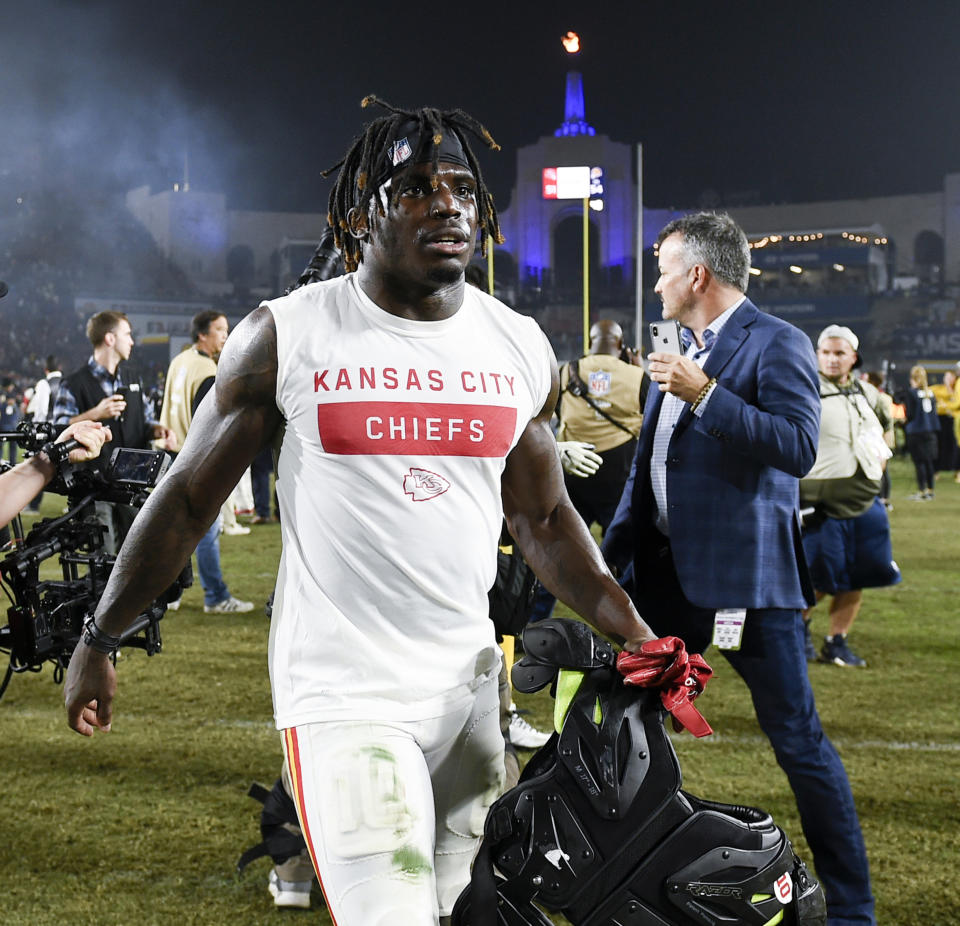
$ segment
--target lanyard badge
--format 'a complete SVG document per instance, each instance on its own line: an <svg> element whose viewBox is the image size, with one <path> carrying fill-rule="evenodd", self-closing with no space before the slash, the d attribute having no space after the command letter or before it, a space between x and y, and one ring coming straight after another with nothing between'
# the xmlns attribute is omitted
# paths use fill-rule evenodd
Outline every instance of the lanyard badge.
<svg viewBox="0 0 960 926"><path fill-rule="evenodd" d="M746 616L746 609L717 609L715 617L712 643L719 649L736 651L740 649Z"/></svg>

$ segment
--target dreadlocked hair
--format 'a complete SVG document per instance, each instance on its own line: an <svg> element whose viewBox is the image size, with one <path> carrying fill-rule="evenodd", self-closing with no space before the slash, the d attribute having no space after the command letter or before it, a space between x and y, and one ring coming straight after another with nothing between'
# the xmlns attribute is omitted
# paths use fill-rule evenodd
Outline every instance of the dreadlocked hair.
<svg viewBox="0 0 960 926"><path fill-rule="evenodd" d="M467 141L468 134L480 139L488 148L499 151L500 147L485 127L473 117L459 109L442 111L427 106L412 111L399 108L369 94L360 102L363 109L374 103L386 110L388 114L374 119L354 141L348 151L340 161L321 173L324 178L341 168L329 197L328 221L334 232L336 245L340 250L347 273L356 270L362 258L361 242L349 233L349 219L352 209L366 215L372 200L380 216L385 216L385 209L373 185L375 178L390 174L389 145L404 122L417 120L421 136L432 135L431 184L434 190L438 188L439 158L440 146L445 132L453 133L461 145L477 185L476 191L482 254L486 254L488 238L499 244L504 242L492 196L484 182L478 161Z"/></svg>

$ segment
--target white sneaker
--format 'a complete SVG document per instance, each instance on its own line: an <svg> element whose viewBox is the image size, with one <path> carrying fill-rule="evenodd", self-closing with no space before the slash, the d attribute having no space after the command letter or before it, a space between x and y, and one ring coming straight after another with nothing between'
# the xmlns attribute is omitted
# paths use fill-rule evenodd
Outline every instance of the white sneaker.
<svg viewBox="0 0 960 926"><path fill-rule="evenodd" d="M233 525L225 526L220 533L227 535L247 535L251 533L251 528L238 524Z"/></svg>
<svg viewBox="0 0 960 926"><path fill-rule="evenodd" d="M177 611L180 607L182 602L182 597L171 602L167 603L167 610L173 611Z"/></svg>
<svg viewBox="0 0 960 926"><path fill-rule="evenodd" d="M252 602L244 601L238 599L232 596L212 606L204 605L204 612L210 614L233 613L242 613L252 611L254 606Z"/></svg>
<svg viewBox="0 0 960 926"><path fill-rule="evenodd" d="M511 714L508 731L509 740L514 746L525 749L537 749L544 745L550 737L550 733L537 730L524 719L515 709Z"/></svg>
<svg viewBox="0 0 960 926"><path fill-rule="evenodd" d="M274 899L275 906L280 907L309 909L310 905L310 895L312 884L312 880L302 881L287 881L280 879L275 869L271 869L268 880L268 889Z"/></svg>

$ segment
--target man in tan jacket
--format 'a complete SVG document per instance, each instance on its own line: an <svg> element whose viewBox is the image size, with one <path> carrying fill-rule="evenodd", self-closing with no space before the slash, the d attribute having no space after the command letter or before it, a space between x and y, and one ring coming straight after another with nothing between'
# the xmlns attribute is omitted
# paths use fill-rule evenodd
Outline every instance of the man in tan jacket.
<svg viewBox="0 0 960 926"><path fill-rule="evenodd" d="M217 368L217 360L228 336L228 322L224 314L215 310L205 310L194 316L192 323L193 345L173 359L168 370L160 419L162 425L170 429L176 437L178 450L182 447L195 412L205 394L213 385ZM240 600L232 596L223 578L220 565L219 538L222 520L218 517L206 532L196 548L197 568L204 591L204 612L209 613L239 613L253 610L252 602Z"/></svg>

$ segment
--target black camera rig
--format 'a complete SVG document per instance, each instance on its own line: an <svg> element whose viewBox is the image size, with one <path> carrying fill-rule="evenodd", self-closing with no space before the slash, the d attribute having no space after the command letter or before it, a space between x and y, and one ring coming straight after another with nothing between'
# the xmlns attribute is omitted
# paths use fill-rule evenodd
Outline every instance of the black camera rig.
<svg viewBox="0 0 960 926"><path fill-rule="evenodd" d="M58 684L83 631L84 620L95 610L111 573L116 557L104 551L105 523L97 517L97 501L140 508L169 465L170 458L162 451L115 448L105 464L100 460L87 464L70 464L66 458L74 442L53 443L58 430L49 423L22 422L15 433L0 434L0 439L14 440L30 454L44 452L57 466L57 474L45 490L67 496L66 513L37 522L25 537L18 515L13 524L13 536L0 563L0 578L12 603L8 610L8 624L0 628L0 653L9 654L9 663L0 686L0 698L14 673L40 671L45 661L54 663L54 679ZM169 601L177 599L184 583L181 579L139 614L119 639L121 646L142 648L149 656L162 650L159 624ZM61 578L40 578L41 564L58 555Z"/></svg>

